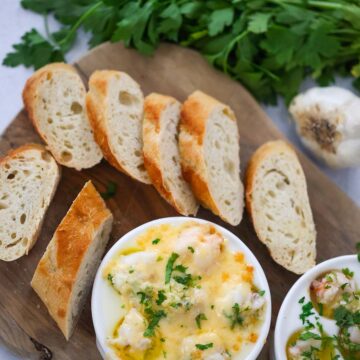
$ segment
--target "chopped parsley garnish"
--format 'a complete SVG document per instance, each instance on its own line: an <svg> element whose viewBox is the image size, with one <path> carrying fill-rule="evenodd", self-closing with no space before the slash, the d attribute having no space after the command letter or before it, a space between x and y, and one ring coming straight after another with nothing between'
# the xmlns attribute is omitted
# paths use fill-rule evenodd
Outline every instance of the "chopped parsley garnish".
<svg viewBox="0 0 360 360"><path fill-rule="evenodd" d="M165 284L168 284L170 281L173 270L174 264L177 259L178 259L179 255L180 254L174 253L172 253L166 265L165 272Z"/></svg>
<svg viewBox="0 0 360 360"><path fill-rule="evenodd" d="M303 333L299 336L300 341L301 340L306 341L310 339L319 340L323 339L322 338L320 335L310 331L307 331Z"/></svg>
<svg viewBox="0 0 360 360"><path fill-rule="evenodd" d="M302 321L303 324L305 324L306 319L310 316L314 314L312 311L313 307L312 303L311 301L303 305L302 306L302 312L299 316Z"/></svg>
<svg viewBox="0 0 360 360"><path fill-rule="evenodd" d="M342 305L341 305L334 310L334 318L336 322L336 324L340 327L349 327L355 325L360 325L360 310L358 310L354 312L352 312Z"/></svg>
<svg viewBox="0 0 360 360"><path fill-rule="evenodd" d="M322 303L318 303L319 312L319 316L320 314L322 317L323 313L323 304Z"/></svg>
<svg viewBox="0 0 360 360"><path fill-rule="evenodd" d="M299 304L303 304L305 300L305 297L303 297L299 300Z"/></svg>
<svg viewBox="0 0 360 360"><path fill-rule="evenodd" d="M191 274L186 273L187 269L188 268L181 264L174 266L174 265L179 256L177 253L172 253L166 265L165 274L165 284L168 284L172 278L178 283L183 285L186 287L194 286L195 280L192 276ZM176 274L172 275L174 274L172 273L178 273Z"/></svg>
<svg viewBox="0 0 360 360"><path fill-rule="evenodd" d="M198 329L201 329L201 321L203 320L207 320L207 318L204 313L201 313L197 315L195 319Z"/></svg>
<svg viewBox="0 0 360 360"><path fill-rule="evenodd" d="M162 342L165 342L165 338L160 338L161 343Z"/></svg>
<svg viewBox="0 0 360 360"><path fill-rule="evenodd" d="M152 240L152 244L155 245L159 243L160 242L160 238L155 238L157 239Z"/></svg>
<svg viewBox="0 0 360 360"><path fill-rule="evenodd" d="M186 248L192 253L196 252L195 251L193 247L189 246Z"/></svg>
<svg viewBox="0 0 360 360"><path fill-rule="evenodd" d="M107 200L113 197L116 193L117 188L117 184L113 182L109 182L107 185L107 188L105 192L103 192L100 194L104 200Z"/></svg>
<svg viewBox="0 0 360 360"><path fill-rule="evenodd" d="M153 309L148 308L145 310L148 315L149 315L149 324L143 335L146 337L150 337L154 336L155 332L155 328L157 327L159 323L162 318L166 317L166 313L162 310L156 311L151 310Z"/></svg>
<svg viewBox="0 0 360 360"><path fill-rule="evenodd" d="M158 262L162 261L163 259L163 257L162 256L158 256L156 260Z"/></svg>
<svg viewBox="0 0 360 360"><path fill-rule="evenodd" d="M113 280L113 276L110 272L107 276L108 281L112 284L110 285L114 285Z"/></svg>
<svg viewBox="0 0 360 360"><path fill-rule="evenodd" d="M356 245L357 255L358 260L360 263L360 243L359 241Z"/></svg>
<svg viewBox="0 0 360 360"><path fill-rule="evenodd" d="M136 292L138 293L136 294L140 296L140 304L146 305L144 306L147 307L151 306L152 297L151 295L146 293L142 291Z"/></svg>
<svg viewBox="0 0 360 360"><path fill-rule="evenodd" d="M165 294L165 291L163 290L159 290L158 293L158 297L156 301L157 306L158 305L161 305L167 298Z"/></svg>
<svg viewBox="0 0 360 360"><path fill-rule="evenodd" d="M343 274L347 277L349 278L353 278L354 274L355 273L351 271L347 268L343 268L345 269L342 269Z"/></svg>
<svg viewBox="0 0 360 360"><path fill-rule="evenodd" d="M265 292L265 290L259 290L258 293L260 296L264 296Z"/></svg>
<svg viewBox="0 0 360 360"><path fill-rule="evenodd" d="M241 317L241 312L245 311L246 310L241 310L238 303L235 303L232 307L232 312L233 313L229 314L224 313L224 316L230 320L230 324L231 329L234 329L236 325L242 326L244 320L242 316Z"/></svg>
<svg viewBox="0 0 360 360"><path fill-rule="evenodd" d="M206 344L195 344L196 348L200 350L205 350L209 349L213 347L213 343L210 343Z"/></svg>

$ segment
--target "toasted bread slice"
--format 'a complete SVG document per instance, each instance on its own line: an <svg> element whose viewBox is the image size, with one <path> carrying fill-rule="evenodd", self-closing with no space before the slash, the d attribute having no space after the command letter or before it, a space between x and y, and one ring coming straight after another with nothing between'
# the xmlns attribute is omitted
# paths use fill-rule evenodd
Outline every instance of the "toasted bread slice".
<svg viewBox="0 0 360 360"><path fill-rule="evenodd" d="M60 168L50 154L43 146L34 144L28 144L11 151L6 157L0 159L0 259L7 261L15 260L28 253L35 243L39 235L46 212L56 190L60 177Z"/></svg>
<svg viewBox="0 0 360 360"><path fill-rule="evenodd" d="M181 104L175 99L169 96L152 93L145 98L145 105L143 129L144 153L144 163L153 184L163 198L169 202L180 214L187 215L196 215L198 208L198 203L193 195L189 185L182 177L178 141L178 128L180 117L180 112Z"/></svg>
<svg viewBox="0 0 360 360"><path fill-rule="evenodd" d="M75 327L91 286L94 277L109 238L112 226L113 216L106 206L104 201L89 180L85 185L74 201L67 213L56 230L48 246L37 267L32 280L31 285L46 306L50 314L57 323L67 340L69 339Z"/></svg>
<svg viewBox="0 0 360 360"><path fill-rule="evenodd" d="M144 100L142 92L139 85L128 75L124 72L104 70L94 72L91 76L89 82L89 91L87 95L87 107L90 120L95 134L95 138L102 150L105 158L116 168L135 179L146 184L150 184L150 179L144 166L142 132Z"/></svg>
<svg viewBox="0 0 360 360"><path fill-rule="evenodd" d="M262 145L253 155L248 166L246 174L246 207L251 216L255 230L259 238L269 249L271 255L276 262L287 269L297 274L302 274L315 265L316 253L316 232L311 209L307 192L306 180L300 163L294 150L283 141L273 141Z"/></svg>
<svg viewBox="0 0 360 360"><path fill-rule="evenodd" d="M54 63L46 66L40 69L31 76L26 83L23 93L23 99L25 106L30 118L39 134L42 138L58 163L79 170L92 167L101 161L102 155L100 148L96 143L87 116L85 104L85 97L86 93L84 85L80 77L76 71L72 66L61 63Z"/></svg>
<svg viewBox="0 0 360 360"><path fill-rule="evenodd" d="M192 191L202 205L210 209L214 213L233 226L239 224L242 218L243 210L243 187L240 177L239 132L235 115L229 107L200 91L196 91L188 97L182 107L179 142L180 148L182 171L185 179L190 183Z"/></svg>

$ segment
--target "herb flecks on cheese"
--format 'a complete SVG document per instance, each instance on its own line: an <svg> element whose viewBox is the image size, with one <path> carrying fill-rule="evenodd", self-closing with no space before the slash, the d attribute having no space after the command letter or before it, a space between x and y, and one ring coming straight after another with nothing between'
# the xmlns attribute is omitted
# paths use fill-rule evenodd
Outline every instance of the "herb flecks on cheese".
<svg viewBox="0 0 360 360"><path fill-rule="evenodd" d="M166 359L229 359L234 355L243 360L256 342L264 317L265 302L264 291L256 287L253 281L253 267L247 263L242 253L234 253L229 250L226 239L211 226L189 222L179 226L162 225L152 228L139 236L133 251L123 250L111 260L105 270L104 279L118 294L120 304L124 304L124 317L117 321L115 329L110 329L108 342L116 357L123 359L161 359L166 353Z"/></svg>

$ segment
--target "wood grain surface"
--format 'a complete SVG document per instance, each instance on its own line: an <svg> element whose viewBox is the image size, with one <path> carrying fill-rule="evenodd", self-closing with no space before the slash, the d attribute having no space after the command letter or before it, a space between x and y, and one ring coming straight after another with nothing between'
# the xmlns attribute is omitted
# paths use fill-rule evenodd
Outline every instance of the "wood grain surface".
<svg viewBox="0 0 360 360"><path fill-rule="evenodd" d="M118 184L116 196L107 202L114 215L115 222L108 248L120 237L133 228L153 219L178 215L159 195L153 187L136 182L117 171L104 161L100 165L85 171L79 172L64 167L61 181L54 199L48 211L39 240L29 255L10 263L0 262L0 345L24 359L49 359L49 349L55 359L99 359L91 318L90 295L73 337L67 342L32 289L29 284L36 266L55 230L71 203L86 181L91 179L99 191L104 191L108 182L112 181ZM283 137L252 97L237 83L209 66L203 58L194 51L171 45L162 45L153 57L143 57L133 50L125 49L121 44L105 44L93 50L75 64L85 82L93 71L99 69L115 69L127 72L140 84L145 94L155 91L173 96L182 101L194 90L199 89L230 105L237 115L241 137L241 170L243 175L248 159L257 147L266 141ZM318 233L317 242L318 262L340 255L354 253L356 243L360 238L360 209L339 189L304 155L299 154L307 179L311 203ZM234 228L202 208L197 217L213 221L227 228L241 238L254 253L263 267L270 285L273 303L272 334L279 308L284 297L297 277L279 266L271 259L265 246L259 242L246 213L240 226ZM7 150L28 142L41 142L25 113L21 111L3 135L0 142L0 151L3 155ZM271 335L259 359L268 359Z"/></svg>

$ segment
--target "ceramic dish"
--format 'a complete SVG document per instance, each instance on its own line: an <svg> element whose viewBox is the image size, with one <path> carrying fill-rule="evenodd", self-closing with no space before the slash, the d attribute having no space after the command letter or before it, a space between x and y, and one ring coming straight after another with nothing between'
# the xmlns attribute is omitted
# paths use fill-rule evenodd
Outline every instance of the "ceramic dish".
<svg viewBox="0 0 360 360"><path fill-rule="evenodd" d="M92 295L92 315L96 336L98 348L103 358L114 357L114 352L109 343L108 339L114 332L114 325L119 322L119 318L125 317L119 305L119 296L109 283L112 283L113 279L109 279L104 275L109 267L120 254L123 260L124 253L128 254L128 249L133 248L137 245L140 237L158 227L167 226L177 227L188 226L189 222L215 228L216 234L220 234L225 241L226 247L230 252L228 254L243 254L243 262L249 265L252 270L253 288L260 289L259 292L265 301L263 311L261 314L261 322L258 328L255 339L245 356L232 356L234 360L240 359L255 360L261 351L265 343L269 330L271 318L271 299L269 287L264 273L261 266L253 254L241 240L229 231L215 224L202 220L192 218L180 217L174 217L156 220L145 224L131 231L118 240L108 252L104 258L96 274ZM162 359L163 355L159 355L138 358L150 359ZM227 354L222 357L215 358L228 359ZM194 251L192 247L188 246L192 253ZM201 332L196 327L194 332ZM158 240L154 239L153 244L156 244ZM241 327L235 327L239 332ZM211 319L206 319L209 324ZM199 344L195 345L200 350ZM195 247L195 253L198 251ZM211 299L212 302L217 299Z"/></svg>
<svg viewBox="0 0 360 360"><path fill-rule="evenodd" d="M317 333L318 329L318 323L322 326L324 335L331 337L339 335L339 329L334 319L335 309L341 305L348 306L346 302L346 298L354 294L354 290L348 291L348 295L343 297L343 291L349 287L349 283L356 287L355 294L359 294L360 284L360 265L355 254L331 259L319 264L299 278L286 296L280 309L276 325L274 337L274 352L276 360L287 360L293 356L289 352L289 348L296 345L296 335L310 323L315 324L315 328L308 330L313 333ZM315 302L314 293L321 286L323 291L328 290L330 295L335 285L332 276L334 272L343 279L338 294L334 298L334 300L329 302L329 298L319 305ZM322 355L317 355L320 359L329 360L334 358L338 359L335 355L340 355L339 360L344 358L336 348L336 342L332 340L327 345L327 352ZM306 348L303 342L298 359L310 358L302 355ZM327 303L334 306L333 311L325 311L328 307ZM357 307L351 311L358 309L359 301L350 303ZM300 314L304 314L304 323L300 318ZM306 314L310 312L314 314L307 317ZM312 303L309 309L308 303ZM326 284L327 279L331 282ZM321 283L321 279L326 282ZM318 346L313 343L314 347Z"/></svg>

